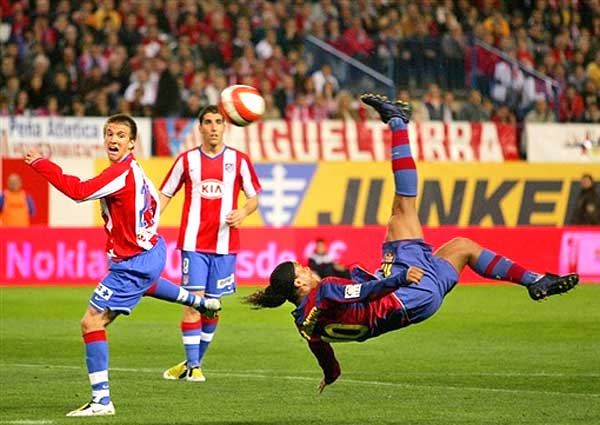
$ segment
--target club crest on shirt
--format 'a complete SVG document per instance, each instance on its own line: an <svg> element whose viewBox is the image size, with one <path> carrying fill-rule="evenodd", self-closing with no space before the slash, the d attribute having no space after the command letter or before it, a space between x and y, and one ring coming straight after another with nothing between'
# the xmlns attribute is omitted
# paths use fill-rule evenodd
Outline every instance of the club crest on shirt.
<svg viewBox="0 0 600 425"><path fill-rule="evenodd" d="M223 197L224 191L224 187L223 182L215 179L206 179L201 182L199 186L200 194L202 198L209 199L218 199Z"/></svg>
<svg viewBox="0 0 600 425"><path fill-rule="evenodd" d="M344 293L344 298L347 299L357 298L360 297L360 292L362 285L363 284L352 284L354 285L349 285L345 286Z"/></svg>
<svg viewBox="0 0 600 425"><path fill-rule="evenodd" d="M384 277L387 277L391 275L392 267L393 263L395 259L394 253L391 251L385 251L383 257L381 267Z"/></svg>
<svg viewBox="0 0 600 425"><path fill-rule="evenodd" d="M228 172L230 173L234 171L234 164L232 163L225 163L224 167L226 172Z"/></svg>

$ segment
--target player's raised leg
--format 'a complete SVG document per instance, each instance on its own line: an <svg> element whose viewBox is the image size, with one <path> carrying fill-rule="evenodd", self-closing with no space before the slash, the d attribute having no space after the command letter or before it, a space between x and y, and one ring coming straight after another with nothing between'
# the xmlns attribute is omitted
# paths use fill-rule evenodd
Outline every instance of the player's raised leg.
<svg viewBox="0 0 600 425"><path fill-rule="evenodd" d="M460 275L463 268L467 265L482 277L516 283L527 287L530 297L534 300L541 300L551 295L560 294L568 291L578 284L579 278L578 274L570 274L562 276L558 276L550 273L542 274L529 270L508 258L483 248L475 242L467 238L455 238L445 244L436 251L435 255L449 261Z"/></svg>
<svg viewBox="0 0 600 425"><path fill-rule="evenodd" d="M416 165L412 155L408 132L408 124L411 114L410 106L402 102L392 102L384 96L372 94L365 94L361 96L362 102L374 108L379 114L383 122L388 124L391 130L392 139L391 148L391 163L394 176L395 192L390 220L387 229L386 240L390 241L406 239L423 239L423 234L416 207L417 186L418 180Z"/></svg>
<svg viewBox="0 0 600 425"><path fill-rule="evenodd" d="M143 295L184 305L190 307L194 310L213 318L221 308L219 300L215 299L211 299L203 297L201 292L197 293L190 291L175 284L164 278L159 278Z"/></svg>

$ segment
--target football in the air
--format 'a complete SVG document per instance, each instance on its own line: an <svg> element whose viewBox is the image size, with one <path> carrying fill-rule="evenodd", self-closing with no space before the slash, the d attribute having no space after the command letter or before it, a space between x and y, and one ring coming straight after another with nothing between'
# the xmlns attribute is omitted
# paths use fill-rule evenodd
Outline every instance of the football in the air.
<svg viewBox="0 0 600 425"><path fill-rule="evenodd" d="M263 98L257 89L251 86L245 85L233 85L224 89L221 93L219 103L219 107L226 120L237 126L244 127L259 119L263 114L265 110L265 103Z"/></svg>

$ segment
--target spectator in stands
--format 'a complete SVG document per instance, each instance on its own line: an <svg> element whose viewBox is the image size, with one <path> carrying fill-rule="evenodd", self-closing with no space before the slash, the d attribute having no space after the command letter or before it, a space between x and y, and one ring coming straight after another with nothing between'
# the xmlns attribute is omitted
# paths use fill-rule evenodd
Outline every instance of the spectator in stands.
<svg viewBox="0 0 600 425"><path fill-rule="evenodd" d="M156 100L154 105L153 112L154 116L159 117L171 117L179 115L181 111L181 95L177 79L180 73L180 65L178 61L172 60L166 64L160 60L160 62L163 69L158 80Z"/></svg>
<svg viewBox="0 0 600 425"><path fill-rule="evenodd" d="M600 124L600 108L595 96L588 102L587 102L585 110L582 118L582 122L587 123Z"/></svg>
<svg viewBox="0 0 600 425"><path fill-rule="evenodd" d="M361 18L358 16L353 16L350 21L350 24L342 34L343 43L347 54L365 63L369 63L372 51L375 45L374 41L369 35L363 26Z"/></svg>
<svg viewBox="0 0 600 425"><path fill-rule="evenodd" d="M70 115L72 115L76 117L84 117L86 114L86 107L84 102L81 97L76 95L73 98L70 109Z"/></svg>
<svg viewBox="0 0 600 425"><path fill-rule="evenodd" d="M274 48L277 44L277 33L275 29L271 29L266 31L264 38L257 43L256 48L256 53L258 58L263 61L268 60L272 56Z"/></svg>
<svg viewBox="0 0 600 425"><path fill-rule="evenodd" d="M54 75L53 84L49 92L52 95L56 97L58 104L58 113L62 115L68 115L69 113L72 100L74 94L67 74L64 70L58 70Z"/></svg>
<svg viewBox="0 0 600 425"><path fill-rule="evenodd" d="M185 100L181 114L182 117L191 118L197 118L198 114L203 107L203 104L201 99L198 95L194 93L190 93Z"/></svg>
<svg viewBox="0 0 600 425"><path fill-rule="evenodd" d="M463 33L461 26L453 18L449 23L449 31L442 36L441 45L441 50L443 58L445 71L444 78L447 88L456 90L465 86L465 67L464 60L467 49L467 40Z"/></svg>
<svg viewBox="0 0 600 425"><path fill-rule="evenodd" d="M311 75L311 78L314 84L315 91L317 95L322 94L325 85L328 81L332 86L334 94L339 90L339 84L337 79L332 71L331 65L328 63L324 63L320 68Z"/></svg>
<svg viewBox="0 0 600 425"><path fill-rule="evenodd" d="M123 25L120 28L118 32L119 39L121 44L126 47L130 56L134 54L138 45L142 42L143 38L142 34L137 28L137 16L133 13L125 16Z"/></svg>
<svg viewBox="0 0 600 425"><path fill-rule="evenodd" d="M510 35L510 27L508 22L503 15L501 11L497 9L493 9L492 14L483 21L483 27L485 31L489 33L497 40L508 38Z"/></svg>
<svg viewBox="0 0 600 425"><path fill-rule="evenodd" d="M460 111L458 119L461 121L477 122L486 121L490 120L490 114L482 106L482 98L481 93L477 90L471 90L469 94L468 100L464 103Z"/></svg>
<svg viewBox="0 0 600 425"><path fill-rule="evenodd" d="M5 94L4 94L0 92L0 117L7 117L11 115L12 113L9 108L7 99ZM4 134L4 129L3 132Z"/></svg>
<svg viewBox="0 0 600 425"><path fill-rule="evenodd" d="M557 121L553 110L548 107L548 103L545 98L541 98L536 101L534 108L526 114L524 121L530 123L541 123L545 122L547 123Z"/></svg>
<svg viewBox="0 0 600 425"><path fill-rule="evenodd" d="M408 44L411 54L411 65L412 65L417 87L422 88L426 87L428 84L436 82L439 80L438 72L442 58L440 52L439 42L437 38L432 36L427 27L425 22L421 21L416 24L416 32L409 40Z"/></svg>
<svg viewBox="0 0 600 425"><path fill-rule="evenodd" d="M6 107L11 114L14 114L15 110L15 106L18 94L21 88L20 85L20 79L15 75L10 77L9 77L4 87L0 88L0 95L2 95L6 103Z"/></svg>
<svg viewBox="0 0 600 425"><path fill-rule="evenodd" d="M337 105L331 113L331 119L337 119L347 121L358 121L360 118L360 116L356 106L354 104L356 102L348 91L342 90L338 93L337 100Z"/></svg>
<svg viewBox="0 0 600 425"><path fill-rule="evenodd" d="M308 264L311 270L312 270L321 278L332 276L350 279L350 274L348 268L344 265L337 262L329 255L328 248L324 239L320 238L315 241L315 247L314 251L310 256L308 260Z"/></svg>
<svg viewBox="0 0 600 425"><path fill-rule="evenodd" d="M307 122L313 118L308 98L308 95L304 92L299 92L296 97L294 102L290 104L286 107L285 115L285 119L290 121Z"/></svg>
<svg viewBox="0 0 600 425"><path fill-rule="evenodd" d="M141 98L139 98L139 103L143 106L153 106L156 100L157 88L157 81L153 81L147 69L145 67L139 69L135 72L130 85L126 88L124 96L130 103L137 99L138 89L141 90Z"/></svg>
<svg viewBox="0 0 600 425"><path fill-rule="evenodd" d="M570 224L575 225L600 225L600 194L597 189L596 184L591 174L585 174L581 177L580 184L581 189L576 201L570 220Z"/></svg>
<svg viewBox="0 0 600 425"><path fill-rule="evenodd" d="M262 92L263 97L265 102L265 111L262 117L263 121L264 120L282 119L282 115L280 110L275 104L273 94L269 92Z"/></svg>
<svg viewBox="0 0 600 425"><path fill-rule="evenodd" d="M561 94L560 101L560 122L581 122L584 111L584 104L582 96L577 92L574 86L569 85L563 94Z"/></svg>
<svg viewBox="0 0 600 425"><path fill-rule="evenodd" d="M497 124L503 124L516 125L517 121L516 116L508 106L504 104L497 107L491 117L491 121Z"/></svg>
<svg viewBox="0 0 600 425"><path fill-rule="evenodd" d="M475 6L469 2L438 2L433 6L416 2L393 8L378 1L366 8L350 2L263 2L254 10L230 1L225 7L218 3L170 0L151 2L138 2L107 0L76 2L65 0L54 2L10 2L11 37L0 55L0 89L7 87L8 76L18 76L20 89L29 86L33 74L41 76L43 99L54 93L54 73L61 69L66 72L73 91L80 95L81 81L95 65L101 67L103 89L108 85L109 103L112 109L118 105L127 85L138 77L134 74L144 66L150 74L157 71L146 64L149 58L160 57L165 61L164 50L173 51L174 59L181 62L186 89L195 71L213 66L225 73L231 85L245 80L260 86L264 74L272 84L271 90L279 90L283 76L292 74L296 81L296 90L306 90L307 66L300 58L301 38L309 32L345 52L358 55L363 62L385 73L390 62L394 64L394 79L398 86L421 90L425 84L435 82L443 87L462 88L466 81L460 76L462 67L467 74L466 82L488 98L498 56L479 46L475 46L476 67L469 47L464 44L465 38L472 36L494 47L504 48L505 38L518 47L517 58L522 63L558 80L560 84L573 84L580 95L587 99L586 81L600 83L600 18L587 2L573 2L567 7L558 7L546 2L535 3L533 10L519 4L485 1ZM507 103L521 119L532 108L539 94L551 95L540 79L526 77L517 101L510 97L495 101L497 105ZM264 64L265 72L255 72L261 65L256 59L265 53L259 44L269 33L275 33L269 61ZM60 111L68 113L63 97L57 95ZM309 93L309 104L321 90L317 83L315 93ZM37 104L39 96L29 92L31 104ZM275 95L275 102L281 110L279 99ZM150 77L157 84L157 74ZM95 94L99 86L90 90Z"/></svg>
<svg viewBox="0 0 600 425"><path fill-rule="evenodd" d="M274 96L274 100L275 104L280 111L282 116L284 116L288 106L294 103L296 96L296 89L295 82L293 76L289 75L285 75L282 77L282 81L279 88L275 91Z"/></svg>
<svg viewBox="0 0 600 425"><path fill-rule="evenodd" d="M524 75L516 61L516 51L510 39L503 39L504 50L507 55L506 61L504 58L497 62L494 68L494 83L491 92L491 98L497 104L507 104L510 108L515 109L518 107L520 100L520 95L523 88L524 80Z"/></svg>
<svg viewBox="0 0 600 425"><path fill-rule="evenodd" d="M595 55L594 61L589 63L586 70L587 76L590 80L594 81L596 87L600 87L600 50L598 50Z"/></svg>
<svg viewBox="0 0 600 425"><path fill-rule="evenodd" d="M427 121L442 121L444 114L444 104L442 95L438 85L435 83L430 83L427 92L424 97L423 102L423 119Z"/></svg>
<svg viewBox="0 0 600 425"><path fill-rule="evenodd" d="M455 97L454 92L449 89L445 91L444 96L442 107L442 121L446 122L446 123L450 122L455 121L458 115L456 108Z"/></svg>
<svg viewBox="0 0 600 425"><path fill-rule="evenodd" d="M280 43L284 53L287 54L292 50L296 50L297 51L303 49L303 39L298 30L298 26L296 20L292 18L288 18L285 22L283 31L280 38Z"/></svg>
<svg viewBox="0 0 600 425"><path fill-rule="evenodd" d="M13 173L8 176L6 189L0 193L0 225L14 227L29 227L31 218L35 215L35 204L32 197L23 189L20 175Z"/></svg>

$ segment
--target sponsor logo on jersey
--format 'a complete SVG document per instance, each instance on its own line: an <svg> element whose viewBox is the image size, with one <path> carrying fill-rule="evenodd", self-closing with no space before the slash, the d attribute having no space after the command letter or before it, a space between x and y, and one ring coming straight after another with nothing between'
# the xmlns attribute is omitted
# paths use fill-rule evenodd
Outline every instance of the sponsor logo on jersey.
<svg viewBox="0 0 600 425"><path fill-rule="evenodd" d="M384 277L386 277L390 276L392 272L392 268L395 258L394 253L390 251L386 251L384 254L382 262L381 267Z"/></svg>
<svg viewBox="0 0 600 425"><path fill-rule="evenodd" d="M344 294L344 298L347 299L357 298L360 297L360 292L362 285L363 284L352 284L354 285L349 285L345 286Z"/></svg>
<svg viewBox="0 0 600 425"><path fill-rule="evenodd" d="M310 340L314 331L314 329L320 315L320 311L317 307L313 307L303 322L299 329L300 333L305 339Z"/></svg>
<svg viewBox="0 0 600 425"><path fill-rule="evenodd" d="M103 299L107 301L112 297L113 291L109 288L105 286L101 283L99 283L93 292Z"/></svg>
<svg viewBox="0 0 600 425"><path fill-rule="evenodd" d="M200 193L201 197L208 199L218 199L223 197L224 187L223 182L215 179L205 179L200 184Z"/></svg>

